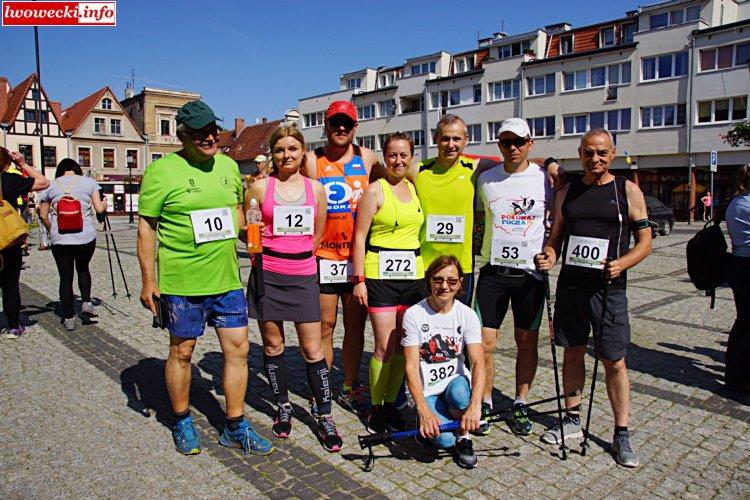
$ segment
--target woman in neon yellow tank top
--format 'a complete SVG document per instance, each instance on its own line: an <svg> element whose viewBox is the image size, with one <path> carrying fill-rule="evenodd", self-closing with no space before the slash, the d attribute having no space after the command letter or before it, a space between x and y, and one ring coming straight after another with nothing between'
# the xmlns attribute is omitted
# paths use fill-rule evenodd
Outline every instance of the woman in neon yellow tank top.
<svg viewBox="0 0 750 500"><path fill-rule="evenodd" d="M419 249L419 234L424 218L413 184L406 179L414 151L414 143L407 134L399 132L388 136L382 149L387 169L386 177L370 185L360 201L356 219L353 255L354 277L354 296L359 303L368 307L375 339L374 351L370 361L369 375L372 406L367 427L374 432L382 432L388 423L399 428L400 421L395 405L396 397L404 377L404 358L400 343L402 332L401 322L405 310L427 296L424 281L424 267Z"/></svg>

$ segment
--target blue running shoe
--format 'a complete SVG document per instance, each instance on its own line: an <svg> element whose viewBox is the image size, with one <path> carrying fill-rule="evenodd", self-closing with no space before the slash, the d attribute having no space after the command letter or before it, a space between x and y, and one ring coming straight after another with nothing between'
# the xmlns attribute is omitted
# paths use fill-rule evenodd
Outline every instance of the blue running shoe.
<svg viewBox="0 0 750 500"><path fill-rule="evenodd" d="M191 417L187 417L177 422L173 430L173 437L177 451L184 455L195 455L201 453L201 448L200 441Z"/></svg>
<svg viewBox="0 0 750 500"><path fill-rule="evenodd" d="M256 455L267 455L274 451L275 449L271 442L257 434L247 421L243 420L235 431L230 431L228 427L225 428L219 440L220 444L226 447L243 449L245 453Z"/></svg>

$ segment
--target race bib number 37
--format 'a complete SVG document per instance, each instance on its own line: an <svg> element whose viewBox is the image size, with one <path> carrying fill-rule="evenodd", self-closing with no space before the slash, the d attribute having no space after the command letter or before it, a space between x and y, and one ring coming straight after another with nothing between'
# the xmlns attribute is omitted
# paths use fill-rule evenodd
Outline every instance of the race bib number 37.
<svg viewBox="0 0 750 500"><path fill-rule="evenodd" d="M218 208L214 209L200 210L190 212L190 216L194 234L194 239L197 244L228 239L234 239L236 236L231 210L227 208Z"/></svg>
<svg viewBox="0 0 750 500"><path fill-rule="evenodd" d="M565 258L565 264L568 265L599 269L603 269L603 262L606 258L608 253L609 243L608 239L586 237L571 235L569 238Z"/></svg>
<svg viewBox="0 0 750 500"><path fill-rule="evenodd" d="M313 207L307 206L277 206L274 207L273 226L275 235L312 235L314 222Z"/></svg>
<svg viewBox="0 0 750 500"><path fill-rule="evenodd" d="M390 279L401 280L416 279L416 257L413 251L379 251L379 279Z"/></svg>
<svg viewBox="0 0 750 500"><path fill-rule="evenodd" d="M352 261L340 261L324 259L321 259L319 263L320 269L320 274L319 276L321 284L347 283L352 273Z"/></svg>
<svg viewBox="0 0 750 500"><path fill-rule="evenodd" d="M464 216L430 215L427 218L427 229L426 240L432 242L459 243L463 243L464 239Z"/></svg>

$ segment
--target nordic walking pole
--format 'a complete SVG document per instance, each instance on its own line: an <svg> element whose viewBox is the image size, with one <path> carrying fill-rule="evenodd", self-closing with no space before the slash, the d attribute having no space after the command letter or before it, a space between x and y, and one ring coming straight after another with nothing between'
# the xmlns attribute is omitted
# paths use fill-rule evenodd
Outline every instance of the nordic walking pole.
<svg viewBox="0 0 750 500"><path fill-rule="evenodd" d="M108 217L109 216L105 216L105 222L108 226L110 231L110 236L112 240L112 243L115 253L121 276L122 277L124 286L126 290L126 295L129 300L132 297L129 291L123 268L121 262L117 248L114 236L111 231L111 224Z"/></svg>
<svg viewBox="0 0 750 500"><path fill-rule="evenodd" d="M593 405L599 360L599 345L602 331L604 327L605 317L607 306L610 285L611 281L603 278L602 306L601 319L599 323L599 331L592 329L594 340L594 364L589 401L587 412L587 417L584 434L584 439L581 445L581 455L585 457L588 446L589 430ZM607 262L613 259L608 258ZM606 267L603 272L606 272Z"/></svg>
<svg viewBox="0 0 750 500"><path fill-rule="evenodd" d="M550 288L549 275L547 271L542 271L545 289L545 296L548 319L549 334L554 373L556 394L557 398L558 413L558 417L561 439L560 449L563 460L567 460L567 447L565 443L565 439L563 419L562 402L560 396L560 386L558 365L556 355L555 336L553 322L553 315L551 305L551 293Z"/></svg>
<svg viewBox="0 0 750 500"><path fill-rule="evenodd" d="M107 223L106 213L105 211L105 216L103 226L105 232L105 236L107 251L110 274L112 284L113 292L113 297L117 297L114 279L113 269L111 256L110 245L109 241L110 233Z"/></svg>

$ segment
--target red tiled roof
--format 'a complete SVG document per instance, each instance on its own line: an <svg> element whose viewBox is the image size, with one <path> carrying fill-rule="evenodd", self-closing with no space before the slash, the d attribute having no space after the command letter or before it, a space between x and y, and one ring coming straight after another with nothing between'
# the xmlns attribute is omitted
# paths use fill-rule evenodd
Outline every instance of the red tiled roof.
<svg viewBox="0 0 750 500"><path fill-rule="evenodd" d="M268 155L266 144L271 134L281 123L281 119L250 126L246 126L232 144L226 154L238 162L252 160L259 154Z"/></svg>
<svg viewBox="0 0 750 500"><path fill-rule="evenodd" d="M20 107L32 84L36 77L36 74L32 74L11 90L7 98L5 112L0 121L10 124L14 123Z"/></svg>
<svg viewBox="0 0 750 500"><path fill-rule="evenodd" d="M68 131L75 132L88 115L93 108L107 91L109 87L105 87L77 102L65 110L63 116L62 129L67 132Z"/></svg>
<svg viewBox="0 0 750 500"><path fill-rule="evenodd" d="M7 107L8 101L8 96L11 89L8 80L4 77L0 76L0 120L5 113Z"/></svg>
<svg viewBox="0 0 750 500"><path fill-rule="evenodd" d="M230 147L232 144L234 132L233 130L219 132L218 145L219 148L223 148Z"/></svg>

